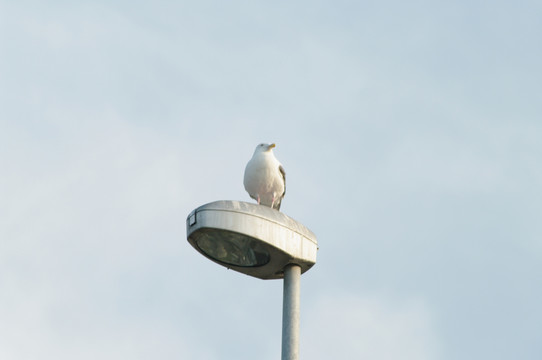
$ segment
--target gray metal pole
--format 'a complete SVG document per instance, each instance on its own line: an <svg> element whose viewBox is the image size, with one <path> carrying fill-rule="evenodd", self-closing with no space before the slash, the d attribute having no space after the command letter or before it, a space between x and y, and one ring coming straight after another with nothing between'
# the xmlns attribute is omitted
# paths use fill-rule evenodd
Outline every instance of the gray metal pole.
<svg viewBox="0 0 542 360"><path fill-rule="evenodd" d="M289 264L284 269L283 303L282 347L282 360L299 360L299 330L300 308L300 290L301 268L299 265L293 264Z"/></svg>

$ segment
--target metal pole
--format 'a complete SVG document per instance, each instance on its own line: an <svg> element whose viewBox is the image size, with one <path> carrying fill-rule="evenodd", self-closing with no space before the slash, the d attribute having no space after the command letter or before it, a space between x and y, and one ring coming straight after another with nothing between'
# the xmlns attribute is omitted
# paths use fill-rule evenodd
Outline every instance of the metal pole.
<svg viewBox="0 0 542 360"><path fill-rule="evenodd" d="M282 360L299 360L299 330L300 308L300 289L301 267L295 264L289 264L284 269L283 303L283 316L282 339Z"/></svg>

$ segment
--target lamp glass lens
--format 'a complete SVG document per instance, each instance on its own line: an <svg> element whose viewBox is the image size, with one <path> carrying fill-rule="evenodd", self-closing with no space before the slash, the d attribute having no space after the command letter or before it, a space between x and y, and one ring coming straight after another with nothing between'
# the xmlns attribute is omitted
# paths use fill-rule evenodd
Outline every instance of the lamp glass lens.
<svg viewBox="0 0 542 360"><path fill-rule="evenodd" d="M212 259L226 264L244 267L251 267L262 266L269 262L270 256L261 242L251 237L237 233L224 230L210 229L200 229L196 235L196 243L200 250Z"/></svg>

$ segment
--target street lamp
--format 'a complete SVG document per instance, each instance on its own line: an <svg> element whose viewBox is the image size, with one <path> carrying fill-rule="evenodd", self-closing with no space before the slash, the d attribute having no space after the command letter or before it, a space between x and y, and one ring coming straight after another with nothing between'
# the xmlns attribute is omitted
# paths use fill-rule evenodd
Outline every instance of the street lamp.
<svg viewBox="0 0 542 360"><path fill-rule="evenodd" d="M187 219L187 237L190 244L198 251L211 260L230 269L261 279L284 279L283 309L282 360L298 360L299 336L299 308L300 276L315 264L318 247L315 235L303 225L283 213L268 207L239 201L217 201L200 206L191 212Z"/></svg>

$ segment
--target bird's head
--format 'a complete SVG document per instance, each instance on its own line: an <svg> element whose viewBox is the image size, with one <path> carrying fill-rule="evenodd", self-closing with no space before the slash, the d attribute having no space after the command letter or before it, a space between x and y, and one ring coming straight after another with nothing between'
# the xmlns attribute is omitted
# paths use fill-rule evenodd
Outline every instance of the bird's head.
<svg viewBox="0 0 542 360"><path fill-rule="evenodd" d="M256 146L255 153L261 153L271 151L276 146L275 143L270 144L264 143L262 143Z"/></svg>

